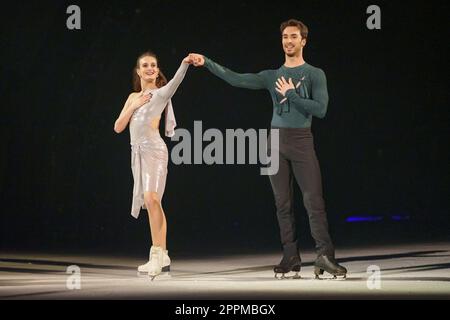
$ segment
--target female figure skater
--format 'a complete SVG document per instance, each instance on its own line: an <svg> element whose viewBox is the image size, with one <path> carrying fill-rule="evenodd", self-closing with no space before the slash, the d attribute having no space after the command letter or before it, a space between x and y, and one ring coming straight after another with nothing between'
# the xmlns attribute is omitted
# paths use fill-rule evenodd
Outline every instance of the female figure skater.
<svg viewBox="0 0 450 320"><path fill-rule="evenodd" d="M134 71L133 69L134 91L129 96L114 126L115 132L121 133L130 122L131 165L134 182L131 215L137 219L141 208L148 211L152 243L149 255L149 261L145 264L138 267L138 272L147 273L153 279L162 272L168 273L170 269L170 260L166 246L167 223L161 203L165 187L168 159L168 150L159 133L159 124L162 113L165 109L165 134L169 137L173 136L176 123L172 106L171 99L186 74L189 65L193 62L190 56L185 57L172 80L168 82L158 66L158 60L155 54L151 52L146 52L138 57Z"/></svg>

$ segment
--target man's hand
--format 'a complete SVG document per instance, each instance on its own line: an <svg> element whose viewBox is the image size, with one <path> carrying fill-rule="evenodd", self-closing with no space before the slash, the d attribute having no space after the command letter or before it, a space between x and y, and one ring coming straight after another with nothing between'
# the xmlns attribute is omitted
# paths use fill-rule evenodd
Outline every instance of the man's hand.
<svg viewBox="0 0 450 320"><path fill-rule="evenodd" d="M280 77L276 82L276 91L280 93L283 96L285 96L286 92L291 89L295 89L295 87L293 83L291 78L289 78L289 81L286 81L284 77Z"/></svg>
<svg viewBox="0 0 450 320"><path fill-rule="evenodd" d="M189 56L191 56L193 60L193 65L197 67L202 66L204 65L205 61L204 56L200 54L194 53L190 53Z"/></svg>

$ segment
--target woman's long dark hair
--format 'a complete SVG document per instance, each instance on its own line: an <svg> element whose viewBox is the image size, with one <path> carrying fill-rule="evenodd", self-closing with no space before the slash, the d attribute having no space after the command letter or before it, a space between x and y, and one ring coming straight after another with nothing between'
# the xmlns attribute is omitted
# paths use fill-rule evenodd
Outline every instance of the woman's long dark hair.
<svg viewBox="0 0 450 320"><path fill-rule="evenodd" d="M137 69L139 69L140 65L140 59L144 57L149 56L155 58L157 62L159 69L159 65L157 56L152 51L148 51L143 53L137 58L136 65L133 70L133 89L135 92L139 92L142 90L141 85L141 81L139 76L137 73ZM163 73L162 73L160 68L160 70L158 76L156 80L156 85L159 89L160 88L167 84L167 80Z"/></svg>

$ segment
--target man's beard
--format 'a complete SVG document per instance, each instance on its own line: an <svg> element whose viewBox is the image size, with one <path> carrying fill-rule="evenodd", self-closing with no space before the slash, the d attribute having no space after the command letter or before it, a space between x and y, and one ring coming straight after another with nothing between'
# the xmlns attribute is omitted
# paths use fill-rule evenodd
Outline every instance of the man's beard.
<svg viewBox="0 0 450 320"><path fill-rule="evenodd" d="M291 57L295 57L301 55L301 48L300 51L297 47L296 50L291 51L293 52L288 52L286 49L285 52L286 56Z"/></svg>
<svg viewBox="0 0 450 320"><path fill-rule="evenodd" d="M285 52L285 54L289 57L294 57L299 55L300 53L300 51L295 51L291 53Z"/></svg>

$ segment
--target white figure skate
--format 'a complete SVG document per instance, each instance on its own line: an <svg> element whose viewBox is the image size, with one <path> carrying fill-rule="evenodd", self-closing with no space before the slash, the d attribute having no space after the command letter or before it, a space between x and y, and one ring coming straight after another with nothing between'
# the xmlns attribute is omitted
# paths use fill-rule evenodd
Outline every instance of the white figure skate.
<svg viewBox="0 0 450 320"><path fill-rule="evenodd" d="M167 273L171 272L170 271L171 260L168 254L168 250L163 250L163 257L162 272ZM146 263L142 265L138 266L138 275L143 275L143 274L147 275L149 271L150 267L151 257L151 251L150 249L149 257L149 261Z"/></svg>

